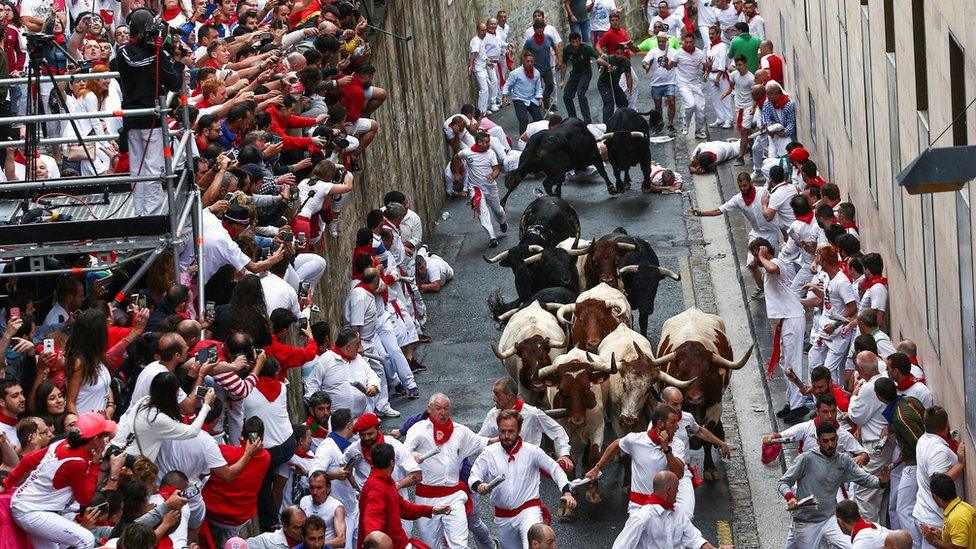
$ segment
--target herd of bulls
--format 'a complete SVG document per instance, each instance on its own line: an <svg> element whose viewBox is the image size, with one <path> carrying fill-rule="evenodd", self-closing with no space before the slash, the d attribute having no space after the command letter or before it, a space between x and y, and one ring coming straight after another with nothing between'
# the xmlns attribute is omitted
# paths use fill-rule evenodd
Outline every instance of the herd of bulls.
<svg viewBox="0 0 976 549"><path fill-rule="evenodd" d="M518 296L507 303L497 292L487 303L495 320L504 326L499 342L491 349L520 387L524 400L545 409L565 409L561 421L570 437L574 461L585 472L597 462L603 449L605 426L608 420L617 436L647 429L650 412L660 401L659 389L671 384L684 394L685 410L720 438L725 435L721 424L722 398L731 371L743 368L753 349L735 361L722 319L693 307L665 321L656 353L647 337L647 320L653 312L658 286L663 279L681 280L678 274L660 265L657 255L646 240L628 235L622 228L590 241L581 240L579 218L573 207L558 197L541 197L529 204L520 220L520 243L486 261L512 269ZM709 444L705 444L705 478L718 479ZM595 482L586 489L590 502L601 500ZM639 332L632 329L632 313L639 311Z"/></svg>

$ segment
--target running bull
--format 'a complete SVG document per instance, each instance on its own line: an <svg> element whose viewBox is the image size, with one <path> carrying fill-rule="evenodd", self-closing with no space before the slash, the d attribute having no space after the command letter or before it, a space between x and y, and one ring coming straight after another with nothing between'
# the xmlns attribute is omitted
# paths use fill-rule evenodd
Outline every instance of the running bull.
<svg viewBox="0 0 976 549"><path fill-rule="evenodd" d="M495 355L505 366L510 376L518 382L525 401L532 405L540 405L546 398L545 385L537 376L539 370L551 365L553 360L558 357L566 346L565 336L561 327L555 317L536 301L514 313L509 320L500 338L498 345L493 345L492 349Z"/></svg>
<svg viewBox="0 0 976 549"><path fill-rule="evenodd" d="M616 289L602 283L597 286L580 294L575 303L564 305L557 309L556 318L563 324L571 324L567 316L571 312L574 316L572 322L571 335L575 346L596 354L602 340L622 323L630 327L632 320L632 311L625 295Z"/></svg>
<svg viewBox="0 0 976 549"><path fill-rule="evenodd" d="M678 379L693 381L682 389L686 411L692 413L698 423L708 429L718 437L724 440L724 430L721 422L723 393L729 383L731 371L741 369L747 362L752 352L754 345L737 361L733 361L733 353L721 318L693 307L665 321L662 328L657 360L666 364L665 372ZM715 481L719 477L711 453L712 445L693 437L691 441L693 448L704 447L704 478Z"/></svg>
<svg viewBox="0 0 976 549"><path fill-rule="evenodd" d="M597 141L603 141L607 149L607 157L613 169L617 192L622 192L631 187L630 167L639 165L643 175L642 190L648 190L650 183L650 170L651 160L648 121L633 108L627 107L617 110L606 123L606 133ZM624 177L621 181L621 171Z"/></svg>

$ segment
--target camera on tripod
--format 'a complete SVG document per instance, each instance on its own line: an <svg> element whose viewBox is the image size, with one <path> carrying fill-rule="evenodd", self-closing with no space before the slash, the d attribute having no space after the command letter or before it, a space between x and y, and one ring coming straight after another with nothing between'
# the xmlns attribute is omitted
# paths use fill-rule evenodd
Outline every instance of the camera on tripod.
<svg viewBox="0 0 976 549"><path fill-rule="evenodd" d="M165 40L168 35L170 27L168 23L160 19L154 19L146 25L144 32L144 39L147 44L151 43L160 38Z"/></svg>
<svg viewBox="0 0 976 549"><path fill-rule="evenodd" d="M54 36L48 34L37 32L30 32L23 34L26 38L28 53L32 56L42 57L45 49L49 46L53 44Z"/></svg>

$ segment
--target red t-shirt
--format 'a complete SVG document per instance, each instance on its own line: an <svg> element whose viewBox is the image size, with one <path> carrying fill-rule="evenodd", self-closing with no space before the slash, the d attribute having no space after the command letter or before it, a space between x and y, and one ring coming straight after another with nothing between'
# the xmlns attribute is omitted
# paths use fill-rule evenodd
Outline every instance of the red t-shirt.
<svg viewBox="0 0 976 549"><path fill-rule="evenodd" d="M238 476L230 482L225 482L214 474L207 482L202 493L207 510L207 517L217 523L234 526L244 524L256 515L257 509L257 499L270 462L270 453L266 450L260 450L247 464ZM226 445L219 446L222 455L230 466L240 460L244 453L244 448Z"/></svg>
<svg viewBox="0 0 976 549"><path fill-rule="evenodd" d="M598 44L606 54L611 55L615 54L617 45L628 42L630 40L627 32L624 28L615 29L611 27L603 34L598 42ZM632 54L629 49L625 49L623 55L628 57Z"/></svg>
<svg viewBox="0 0 976 549"><path fill-rule="evenodd" d="M775 81L785 87L783 63L782 59L777 54L770 54L762 59L768 67L771 80Z"/></svg>
<svg viewBox="0 0 976 549"><path fill-rule="evenodd" d="M360 117L366 101L364 88L358 74L354 74L349 84L340 88L343 94L341 101L342 106L346 108L347 112L347 117L346 122L350 124L357 122Z"/></svg>

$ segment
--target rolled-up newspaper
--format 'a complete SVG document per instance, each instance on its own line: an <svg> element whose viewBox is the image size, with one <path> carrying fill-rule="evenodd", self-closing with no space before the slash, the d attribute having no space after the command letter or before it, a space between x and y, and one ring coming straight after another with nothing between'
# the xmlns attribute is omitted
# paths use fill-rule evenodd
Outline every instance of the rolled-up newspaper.
<svg viewBox="0 0 976 549"><path fill-rule="evenodd" d="M368 393L367 392L367 387L360 382L358 381L351 381L348 383L364 394Z"/></svg>
<svg viewBox="0 0 976 549"><path fill-rule="evenodd" d="M435 447L419 457L416 461L418 463L422 463L427 459L441 452L441 446L435 446Z"/></svg>
<svg viewBox="0 0 976 549"><path fill-rule="evenodd" d="M796 437L777 437L769 440L768 444L787 444L796 442Z"/></svg>
<svg viewBox="0 0 976 549"><path fill-rule="evenodd" d="M874 446L873 451L875 455L880 455L883 453L885 445L886 445L889 438L888 436L883 436L885 437L880 438Z"/></svg>
<svg viewBox="0 0 976 549"><path fill-rule="evenodd" d="M817 499L812 495L811 495L797 501L797 507L790 511L795 511L803 509L812 508L817 508L819 504Z"/></svg>
<svg viewBox="0 0 976 549"><path fill-rule="evenodd" d="M554 408L556 409L543 410L547 415L554 419L562 419L568 416L568 409L564 408Z"/></svg>
<svg viewBox="0 0 976 549"><path fill-rule="evenodd" d="M350 470L357 465L359 461L363 459L363 454L357 453L350 458L347 462L345 466L346 470Z"/></svg>
<svg viewBox="0 0 976 549"><path fill-rule="evenodd" d="M364 352L360 354L366 358L370 360L375 360L373 361L381 362L383 361L383 357L370 353Z"/></svg>
<svg viewBox="0 0 976 549"><path fill-rule="evenodd" d="M585 477L575 479L570 482L570 487L574 490L580 487L591 483L591 479ZM603 476L603 471L598 471L597 479Z"/></svg>
<svg viewBox="0 0 976 549"><path fill-rule="evenodd" d="M504 481L506 478L504 474L500 474L494 478L494 479L487 483L487 490L490 491L492 490Z"/></svg>

